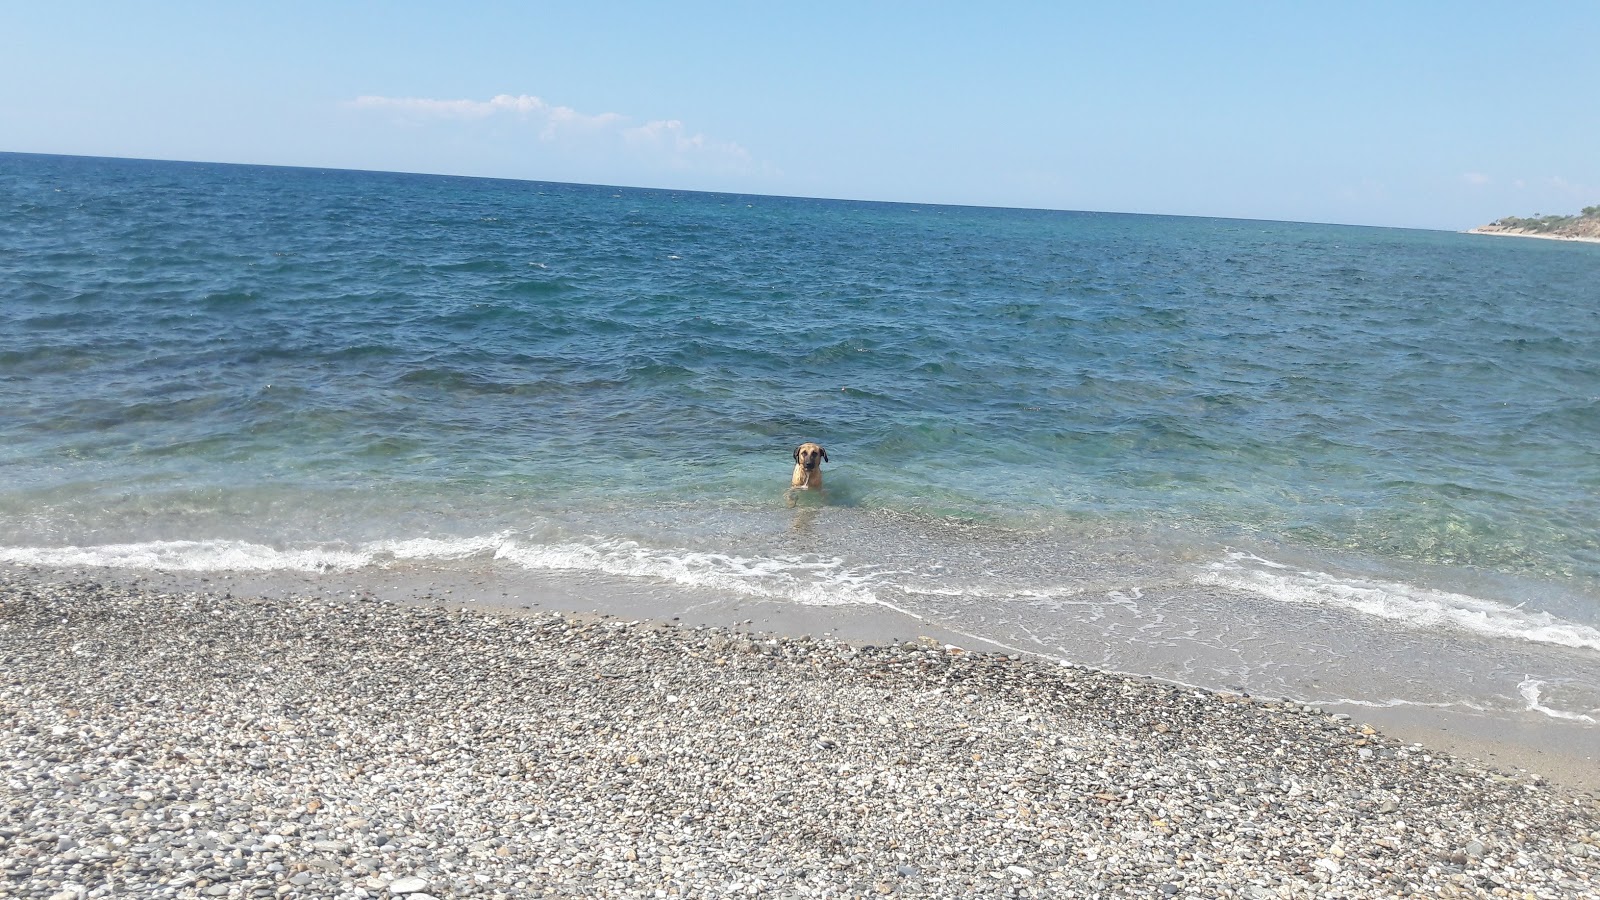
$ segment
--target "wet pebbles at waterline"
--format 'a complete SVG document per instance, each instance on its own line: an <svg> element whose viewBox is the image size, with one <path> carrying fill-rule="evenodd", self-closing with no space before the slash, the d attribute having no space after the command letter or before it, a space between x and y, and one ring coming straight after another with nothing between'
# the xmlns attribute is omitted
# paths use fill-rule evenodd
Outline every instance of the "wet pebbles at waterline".
<svg viewBox="0 0 1600 900"><path fill-rule="evenodd" d="M20 574L0 579L0 761L7 787L0 837L0 897L384 897L1001 895L1055 897L1600 896L1600 814L1595 800L1528 776L1487 771L1306 708L910 640L877 647L608 620L503 616L394 605L368 597L276 602L59 583Z"/></svg>

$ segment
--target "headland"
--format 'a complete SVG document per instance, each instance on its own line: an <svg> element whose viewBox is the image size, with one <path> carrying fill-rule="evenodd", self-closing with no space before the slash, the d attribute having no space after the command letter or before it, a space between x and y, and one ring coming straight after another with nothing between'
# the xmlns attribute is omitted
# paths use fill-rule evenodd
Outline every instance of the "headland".
<svg viewBox="0 0 1600 900"><path fill-rule="evenodd" d="M1600 243L1600 205L1585 208L1579 215L1556 215L1525 217L1506 217L1489 224L1470 229L1467 233L1538 238L1555 240Z"/></svg>

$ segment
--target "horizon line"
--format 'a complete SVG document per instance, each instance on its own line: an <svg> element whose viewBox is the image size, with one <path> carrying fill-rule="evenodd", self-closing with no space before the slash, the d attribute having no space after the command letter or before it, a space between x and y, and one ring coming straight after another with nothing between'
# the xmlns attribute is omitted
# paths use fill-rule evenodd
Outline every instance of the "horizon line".
<svg viewBox="0 0 1600 900"><path fill-rule="evenodd" d="M498 175L468 175L459 173L357 168L344 166L246 162L130 156L106 156L81 153L60 153L0 150L0 155L51 157L73 159L230 166L467 179L674 193L685 193L792 200L993 210L1190 219L1396 230L1410 230L1443 233L1468 233L1465 229L1432 228L1428 227L1227 216L1181 213L1163 213L1019 206L815 196L615 184L592 182L577 182Z"/></svg>

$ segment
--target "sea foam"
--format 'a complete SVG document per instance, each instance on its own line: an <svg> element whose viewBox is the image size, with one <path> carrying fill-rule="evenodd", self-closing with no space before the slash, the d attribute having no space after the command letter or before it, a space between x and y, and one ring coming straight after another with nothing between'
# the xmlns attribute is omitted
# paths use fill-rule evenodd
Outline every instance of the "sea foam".
<svg viewBox="0 0 1600 900"><path fill-rule="evenodd" d="M1581 649L1600 650L1600 629L1559 619L1551 614L1458 593L1393 582L1337 576L1324 572L1296 569L1247 553L1234 551L1223 561L1214 562L1200 576L1201 582L1255 594L1278 602L1339 608L1419 630L1452 630L1500 640L1509 639Z"/></svg>
<svg viewBox="0 0 1600 900"><path fill-rule="evenodd" d="M520 541L507 532L458 538L421 538L376 541L355 546L329 545L278 547L238 540L160 541L84 546L44 547L0 547L0 562L57 568L84 567L183 572L352 572L370 568L386 568L398 562L424 562L478 559L500 561L526 570L589 573L632 579L649 580L812 606L885 605L871 589L874 573L853 571L842 558L813 555L766 557L647 547L632 541L599 539L592 542L532 543Z"/></svg>

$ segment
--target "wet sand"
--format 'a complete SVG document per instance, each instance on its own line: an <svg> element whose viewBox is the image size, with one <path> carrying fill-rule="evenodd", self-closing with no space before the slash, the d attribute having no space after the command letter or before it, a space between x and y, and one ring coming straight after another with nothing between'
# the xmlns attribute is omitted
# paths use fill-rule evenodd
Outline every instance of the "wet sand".
<svg viewBox="0 0 1600 900"><path fill-rule="evenodd" d="M751 599L712 604L693 604L654 592L627 593L551 589L547 581L515 582L468 572L434 569L421 573L399 570L314 574L291 572L228 574L154 573L97 568L73 570L32 570L29 577L56 580L84 579L111 584L134 585L172 592L195 591L226 593L238 597L371 597L406 605L470 608L485 613L516 616L536 612L559 612L688 625L707 625L767 636L815 636L859 644L892 643L922 639L982 652L1017 653L1015 649L882 607L810 607ZM1535 729L1468 712L1409 705L1382 707L1324 704L1325 711L1375 726L1392 738L1471 759L1505 772L1539 776L1578 791L1600 796L1600 732L1591 726L1554 722ZM1292 698L1261 697L1267 700L1296 700Z"/></svg>

